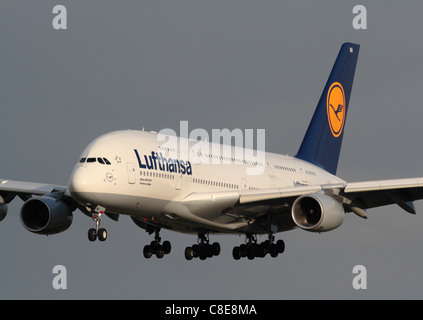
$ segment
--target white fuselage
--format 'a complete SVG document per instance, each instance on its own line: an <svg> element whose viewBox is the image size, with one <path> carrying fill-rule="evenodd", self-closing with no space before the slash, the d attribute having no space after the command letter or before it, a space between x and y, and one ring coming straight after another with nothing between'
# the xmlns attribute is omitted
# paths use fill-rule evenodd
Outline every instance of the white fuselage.
<svg viewBox="0 0 423 320"><path fill-rule="evenodd" d="M215 193L232 191L238 194L250 190L293 187L299 186L344 183L343 180L308 162L292 157L271 153L264 153L264 158L254 161L240 157L245 149L241 150L231 147L230 155L212 154L213 143L203 142L203 147L207 144L209 152L193 147L197 142L178 139L177 146L186 144L188 151L177 147L172 148L157 139L157 133L132 130L112 132L101 136L89 144L79 158L84 160L76 164L71 175L68 188L72 195L82 206L89 207L102 206L106 212L130 215L149 222L183 232L196 232L194 226L202 225L220 232L232 232L248 222L230 223L226 220L212 219L189 210L184 204L184 199L189 195L195 193ZM259 174L250 174L254 168Z"/></svg>

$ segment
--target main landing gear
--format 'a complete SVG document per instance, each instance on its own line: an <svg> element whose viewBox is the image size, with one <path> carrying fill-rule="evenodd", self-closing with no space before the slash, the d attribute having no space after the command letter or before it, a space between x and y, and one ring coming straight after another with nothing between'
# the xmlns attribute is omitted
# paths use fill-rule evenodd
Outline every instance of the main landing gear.
<svg viewBox="0 0 423 320"><path fill-rule="evenodd" d="M105 241L107 238L107 232L105 228L101 228L100 225L101 215L102 217L103 212L93 212L92 214L92 218L96 223L96 229L92 228L88 230L88 237L89 241L94 241L98 238L101 241Z"/></svg>
<svg viewBox="0 0 423 320"><path fill-rule="evenodd" d="M205 260L206 258L210 258L214 256L219 256L221 249L220 244L216 242L212 244L209 243L209 235L205 233L199 233L198 236L198 243L190 247L186 247L185 252L185 256L186 260L191 260L198 257L202 260Z"/></svg>
<svg viewBox="0 0 423 320"><path fill-rule="evenodd" d="M240 245L233 248L233 258L238 261L240 258L247 257L250 261L257 257L261 258L265 257L268 252L272 256L270 257L276 258L279 254L284 252L285 248L285 244L283 240L279 240L274 244L274 235L269 233L269 239L259 244L257 243L257 239L256 235L248 234L246 236L247 240L245 244Z"/></svg>
<svg viewBox="0 0 423 320"><path fill-rule="evenodd" d="M155 237L153 241L148 245L144 246L143 253L144 257L148 259L155 253L156 257L160 259L164 257L165 254L169 254L171 251L171 243L168 241L164 241L163 244L160 244L161 240L160 235L159 237L160 228L155 228L154 233L155 231Z"/></svg>

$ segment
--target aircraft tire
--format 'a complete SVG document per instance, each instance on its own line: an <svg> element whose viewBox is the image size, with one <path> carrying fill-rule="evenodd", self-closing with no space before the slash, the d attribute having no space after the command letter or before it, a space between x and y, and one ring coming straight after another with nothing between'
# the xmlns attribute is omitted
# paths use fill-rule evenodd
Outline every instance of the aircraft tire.
<svg viewBox="0 0 423 320"><path fill-rule="evenodd" d="M97 236L100 241L105 241L107 238L107 233L106 229L102 228L100 229L99 230Z"/></svg>
<svg viewBox="0 0 423 320"><path fill-rule="evenodd" d="M96 240L97 238L97 234L96 229L92 228L88 230L88 238L90 242L91 240L91 242Z"/></svg>
<svg viewBox="0 0 423 320"><path fill-rule="evenodd" d="M279 253L283 253L285 250L285 244L283 240L278 240L276 243L277 252Z"/></svg>
<svg viewBox="0 0 423 320"><path fill-rule="evenodd" d="M152 254L152 249L150 245L146 245L145 247L144 245L143 254L146 259L147 259L151 258Z"/></svg>
<svg viewBox="0 0 423 320"><path fill-rule="evenodd" d="M164 254L169 254L171 251L171 243L168 241L164 241L162 245L164 252Z"/></svg>
<svg viewBox="0 0 423 320"><path fill-rule="evenodd" d="M212 245L212 251L214 256L218 256L220 254L221 250L220 244L216 242L215 241Z"/></svg>
<svg viewBox="0 0 423 320"><path fill-rule="evenodd" d="M278 256L278 252L277 247L275 244L272 244L269 249L269 254L270 252L271 257L276 258Z"/></svg>
<svg viewBox="0 0 423 320"><path fill-rule="evenodd" d="M186 247L185 252L185 257L187 261L188 259L188 261L193 259L194 255L194 251L192 247Z"/></svg>
<svg viewBox="0 0 423 320"><path fill-rule="evenodd" d="M233 257L235 260L239 260L241 257L240 251L241 251L240 247L236 246L233 249L232 253Z"/></svg>
<svg viewBox="0 0 423 320"><path fill-rule="evenodd" d="M162 245L158 245L155 252L156 256L156 257L160 259L164 257L165 253Z"/></svg>

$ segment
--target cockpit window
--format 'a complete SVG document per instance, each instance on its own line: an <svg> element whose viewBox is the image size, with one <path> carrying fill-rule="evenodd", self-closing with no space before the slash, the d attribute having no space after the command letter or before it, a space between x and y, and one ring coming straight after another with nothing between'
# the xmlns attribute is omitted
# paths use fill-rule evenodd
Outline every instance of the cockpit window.
<svg viewBox="0 0 423 320"><path fill-rule="evenodd" d="M96 157L98 158L92 157L88 158L81 158L79 162L80 163L92 163L97 162L103 165L111 165L111 163L108 159L101 157Z"/></svg>

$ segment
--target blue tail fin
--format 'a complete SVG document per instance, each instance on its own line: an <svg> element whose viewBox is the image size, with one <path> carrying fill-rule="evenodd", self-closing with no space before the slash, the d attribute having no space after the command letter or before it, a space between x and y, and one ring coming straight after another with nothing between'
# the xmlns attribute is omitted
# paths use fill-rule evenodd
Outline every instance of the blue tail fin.
<svg viewBox="0 0 423 320"><path fill-rule="evenodd" d="M344 129L353 82L359 50L359 45L351 43L344 43L341 48L327 82L325 86L318 104L296 157L320 166L332 174L336 174L343 136Z"/></svg>

